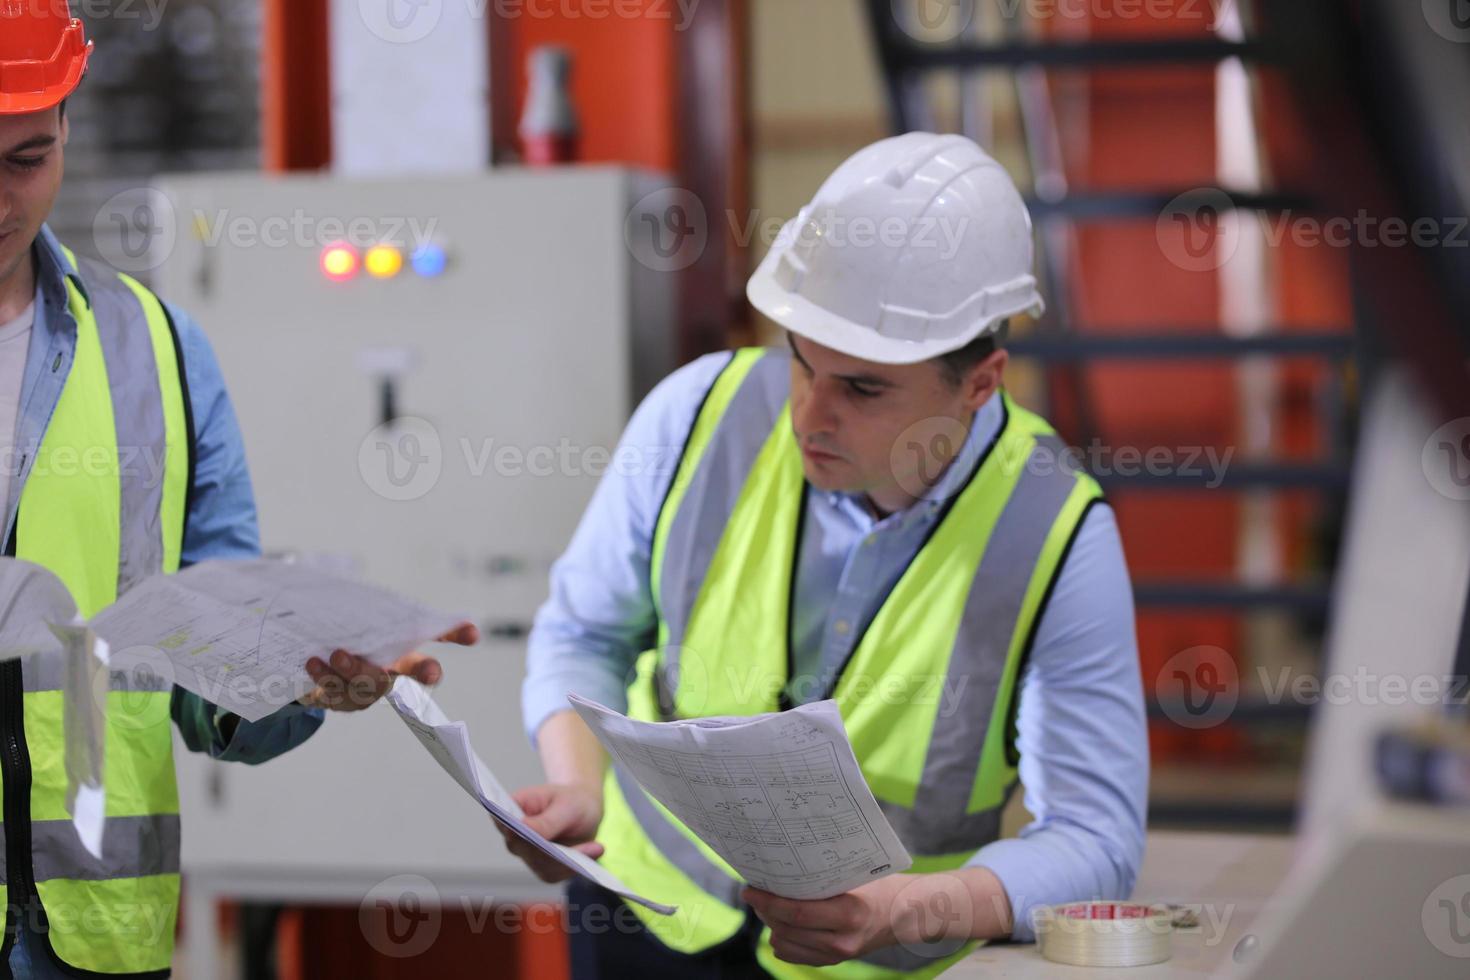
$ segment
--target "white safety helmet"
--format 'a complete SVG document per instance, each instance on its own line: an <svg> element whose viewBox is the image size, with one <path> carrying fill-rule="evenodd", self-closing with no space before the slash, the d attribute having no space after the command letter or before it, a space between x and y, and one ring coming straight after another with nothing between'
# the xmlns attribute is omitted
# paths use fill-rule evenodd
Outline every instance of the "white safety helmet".
<svg viewBox="0 0 1470 980"><path fill-rule="evenodd" d="M1021 196L1005 170L969 138L917 132L878 141L853 155L828 178L810 204L785 226L746 288L751 304L780 325L819 344L863 360L895 364L917 363L960 348L1017 313L1040 314L1044 308L1033 273L1032 222Z"/></svg>

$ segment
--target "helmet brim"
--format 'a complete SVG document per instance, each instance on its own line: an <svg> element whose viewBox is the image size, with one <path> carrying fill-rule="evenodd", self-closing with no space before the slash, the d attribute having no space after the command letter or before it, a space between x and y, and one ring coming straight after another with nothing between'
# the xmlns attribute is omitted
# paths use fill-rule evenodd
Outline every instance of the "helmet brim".
<svg viewBox="0 0 1470 980"><path fill-rule="evenodd" d="M70 96L79 85L85 73L89 58L95 46L89 41L80 52L72 55L64 75L61 80L34 92L8 93L0 91L0 115L20 115L36 113L55 107Z"/></svg>
<svg viewBox="0 0 1470 980"><path fill-rule="evenodd" d="M779 258L773 248L747 283L746 296L755 308L783 328L843 354L876 363L898 365L918 363L958 350L1011 316L1027 313L1040 317L1045 305L1039 297L1025 308L998 311L972 325L971 329L960 336L928 340L912 340L882 336L870 326L862 325L837 315L786 289L775 280L774 274Z"/></svg>

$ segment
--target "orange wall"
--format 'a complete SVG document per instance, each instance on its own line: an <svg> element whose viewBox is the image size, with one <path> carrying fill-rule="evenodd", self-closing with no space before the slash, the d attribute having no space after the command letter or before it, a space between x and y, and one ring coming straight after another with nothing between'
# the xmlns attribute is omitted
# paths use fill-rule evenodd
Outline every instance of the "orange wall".
<svg viewBox="0 0 1470 980"><path fill-rule="evenodd" d="M1215 67L1097 71L1053 84L1063 125L1081 124L1081 135L1066 136L1071 181L1077 190L1190 188L1217 185ZM1063 391L1080 380L1100 436L1108 446L1237 448L1241 441L1235 362L1161 362L1092 365L1071 376L1057 373ZM1073 300L1079 329L1100 333L1182 327L1213 333L1220 331L1219 274L1187 271L1171 263L1158 245L1152 216L1135 221L1082 225L1079 235ZM1235 580L1241 528L1240 496L1233 492L1193 493L1120 491L1112 495L1135 581ZM1287 240L1268 254L1283 329L1337 327L1352 322L1343 250L1294 247ZM1137 622L1145 684L1152 687L1167 659L1184 649L1208 644L1231 652L1242 671L1249 670L1240 615L1206 610L1141 611ZM1332 371L1320 361L1283 361L1276 404L1271 406L1273 458L1295 461L1321 460L1325 450L1318 406ZM1261 83L1261 118L1268 155L1267 185L1297 186L1311 148L1303 146L1282 91L1268 77ZM1281 493L1276 525L1288 580L1321 566L1314 549L1324 516L1322 496L1310 490ZM1244 744L1239 731L1226 726L1204 732L1187 732L1160 723L1150 730L1155 758L1238 754ZM1113 18L1088 24L1092 37L1208 34L1207 23ZM1062 397L1059 422L1076 426L1075 401Z"/></svg>
<svg viewBox="0 0 1470 980"><path fill-rule="evenodd" d="M1283 329L1346 329L1353 321L1347 249L1305 246L1283 235L1281 245L1273 250L1275 285L1279 301ZM1284 459L1306 461L1322 457L1331 448L1325 445L1315 411L1331 379L1330 368L1320 362L1298 360L1287 365L1283 373L1280 411L1282 420L1275 449ZM1290 186L1313 186L1309 176L1315 155L1305 136L1311 130L1294 117L1295 109L1283 80L1270 73L1263 73L1260 88L1267 111L1263 142L1269 169L1277 175L1277 180ZM1284 497L1280 520L1288 567L1298 569L1316 559L1313 534L1320 520L1321 495L1310 492L1295 492Z"/></svg>
<svg viewBox="0 0 1470 980"><path fill-rule="evenodd" d="M1162 69L1100 70L1067 84L1087 97L1080 118L1086 133L1069 157L1069 179L1078 191L1187 188L1217 183L1214 66ZM1079 328L1091 333L1123 333L1181 327L1219 332L1219 293L1217 273L1186 271L1171 263L1158 244L1154 215L1134 220L1087 224L1079 229L1073 301ZM1107 447L1165 448L1177 453L1186 447L1209 446L1223 452L1238 443L1236 383L1232 363L1172 362L1105 362L1082 370L1081 381L1099 437ZM1239 503L1233 494L1121 490L1111 493L1134 580L1227 580L1234 577L1240 531ZM1208 611L1141 611L1137 620L1144 684L1151 689L1166 661L1178 652L1200 645L1218 646L1240 658L1240 629L1235 615ZM1188 732L1160 723L1150 730L1155 758L1235 752L1240 735L1226 726L1204 732ZM1092 24L1094 37L1207 34L1206 23L1139 20L1103 19Z"/></svg>

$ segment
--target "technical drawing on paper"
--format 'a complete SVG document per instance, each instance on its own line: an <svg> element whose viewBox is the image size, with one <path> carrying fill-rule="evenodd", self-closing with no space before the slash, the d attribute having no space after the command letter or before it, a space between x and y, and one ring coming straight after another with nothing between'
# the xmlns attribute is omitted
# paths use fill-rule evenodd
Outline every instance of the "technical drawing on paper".
<svg viewBox="0 0 1470 980"><path fill-rule="evenodd" d="M147 579L93 618L93 627L125 661L131 656L166 671L176 683L253 722L309 692L315 686L303 666L313 656L325 658L335 649L347 649L383 666L420 644L450 631L460 620L366 583L339 578L305 566L264 560L203 562L175 575Z"/></svg>
<svg viewBox="0 0 1470 980"><path fill-rule="evenodd" d="M860 773L834 702L803 706L784 713L737 719L702 719L685 723L653 724L635 721L574 695L572 701L621 767L754 886L793 898L824 898L909 866L910 858L881 813Z"/></svg>

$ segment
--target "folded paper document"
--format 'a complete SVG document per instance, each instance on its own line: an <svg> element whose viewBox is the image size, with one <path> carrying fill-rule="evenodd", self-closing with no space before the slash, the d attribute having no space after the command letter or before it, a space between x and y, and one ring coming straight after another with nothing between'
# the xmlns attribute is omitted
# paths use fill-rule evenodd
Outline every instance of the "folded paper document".
<svg viewBox="0 0 1470 980"><path fill-rule="evenodd" d="M609 872L581 852L549 841L524 823L525 814L471 747L465 723L449 721L421 684L409 678L400 677L387 697L404 722L439 764L486 810L510 830L571 870L628 899L664 915L672 915L677 908L655 902L631 892Z"/></svg>
<svg viewBox="0 0 1470 980"><path fill-rule="evenodd" d="M587 699L571 694L569 700L612 756L624 793L645 792L698 836L750 885L792 899L828 898L911 866L910 856L882 814L856 762L835 701L825 701L778 713L746 717L701 718L663 723L639 722Z"/></svg>
<svg viewBox="0 0 1470 980"><path fill-rule="evenodd" d="M100 854L104 798L102 785L105 715L112 694L122 691L169 692L175 684L253 722L309 693L316 686L304 667L312 657L327 658L335 649L346 649L384 666L464 622L372 585L335 576L307 566L268 560L202 562L174 575L149 577L86 622L65 584L46 567L0 557L0 659L37 658L26 666L27 677L62 692L68 800L79 836L94 856Z"/></svg>
<svg viewBox="0 0 1470 980"><path fill-rule="evenodd" d="M249 721L257 721L310 692L316 686L304 667L312 657L327 659L335 649L345 649L383 667L464 622L464 617L443 614L372 584L334 575L313 567L272 560L202 562L176 574L149 578L92 618L91 627L113 650L113 669L130 670L141 661L169 681Z"/></svg>

